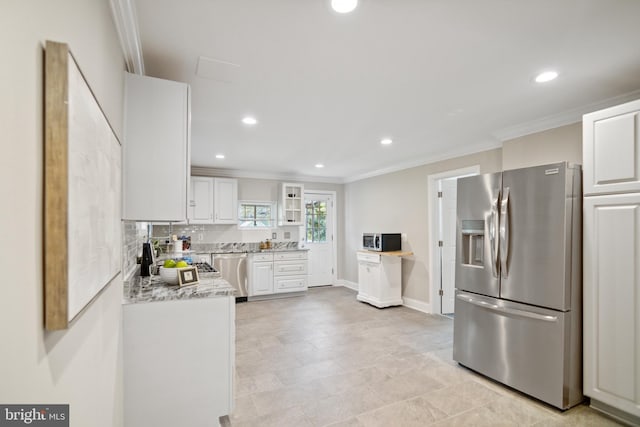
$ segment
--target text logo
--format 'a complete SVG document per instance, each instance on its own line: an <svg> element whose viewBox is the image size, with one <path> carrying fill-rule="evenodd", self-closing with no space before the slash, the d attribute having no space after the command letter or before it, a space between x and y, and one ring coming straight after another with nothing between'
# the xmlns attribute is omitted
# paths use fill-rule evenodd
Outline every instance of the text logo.
<svg viewBox="0 0 640 427"><path fill-rule="evenodd" d="M26 404L22 405L0 405L0 427L11 426L65 427L69 427L69 405L41 405Z"/></svg>

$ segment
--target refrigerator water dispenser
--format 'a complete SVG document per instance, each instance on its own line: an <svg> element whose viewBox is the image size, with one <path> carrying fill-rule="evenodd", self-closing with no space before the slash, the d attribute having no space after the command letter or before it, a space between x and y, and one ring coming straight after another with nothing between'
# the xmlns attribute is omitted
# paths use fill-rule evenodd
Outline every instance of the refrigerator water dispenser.
<svg viewBox="0 0 640 427"><path fill-rule="evenodd" d="M481 267L484 265L484 221L480 220L462 220L462 263L466 265Z"/></svg>

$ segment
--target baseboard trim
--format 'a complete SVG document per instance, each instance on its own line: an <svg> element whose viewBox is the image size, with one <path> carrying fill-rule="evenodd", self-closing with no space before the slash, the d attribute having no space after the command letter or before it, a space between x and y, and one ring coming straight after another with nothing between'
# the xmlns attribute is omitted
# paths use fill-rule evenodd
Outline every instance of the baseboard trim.
<svg viewBox="0 0 640 427"><path fill-rule="evenodd" d="M622 423L631 425L632 426L636 425L640 425L640 417L633 414L628 413L598 400L591 398L590 403L590 407Z"/></svg>
<svg viewBox="0 0 640 427"><path fill-rule="evenodd" d="M422 312L426 314L432 314L431 304L420 301L412 298L402 297L403 306ZM349 281L344 279L338 279L334 284L334 286L340 286L348 288L353 290L357 292L359 289L358 283Z"/></svg>
<svg viewBox="0 0 640 427"><path fill-rule="evenodd" d="M338 279L334 285L335 286L339 286L346 287L355 291L358 291L359 289L358 283L357 283L342 279L339 280Z"/></svg>
<svg viewBox="0 0 640 427"><path fill-rule="evenodd" d="M431 304L427 303L414 299L406 297L403 297L403 305L408 308L428 314L432 314Z"/></svg>

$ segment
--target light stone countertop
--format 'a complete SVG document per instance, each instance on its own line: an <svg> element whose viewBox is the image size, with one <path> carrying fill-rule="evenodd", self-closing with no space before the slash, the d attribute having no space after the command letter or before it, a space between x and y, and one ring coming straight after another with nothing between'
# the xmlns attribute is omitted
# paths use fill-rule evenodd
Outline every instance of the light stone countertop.
<svg viewBox="0 0 640 427"><path fill-rule="evenodd" d="M185 286L169 285L162 281L159 276L145 277L134 275L128 280L124 282L123 295L123 304L132 304L176 300L183 300L201 298L210 298L232 296L236 295L236 291L226 280L208 273L201 273L199 279L199 283Z"/></svg>

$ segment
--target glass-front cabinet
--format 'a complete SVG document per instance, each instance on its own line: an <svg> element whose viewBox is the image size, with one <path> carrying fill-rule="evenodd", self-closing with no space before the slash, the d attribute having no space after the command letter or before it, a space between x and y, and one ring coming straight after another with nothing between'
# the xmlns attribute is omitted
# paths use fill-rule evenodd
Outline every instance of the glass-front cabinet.
<svg viewBox="0 0 640 427"><path fill-rule="evenodd" d="M305 217L304 213L304 184L299 184L283 183L281 190L281 207L280 211L281 215L280 220L280 225L287 226L297 226L304 225L304 221Z"/></svg>

